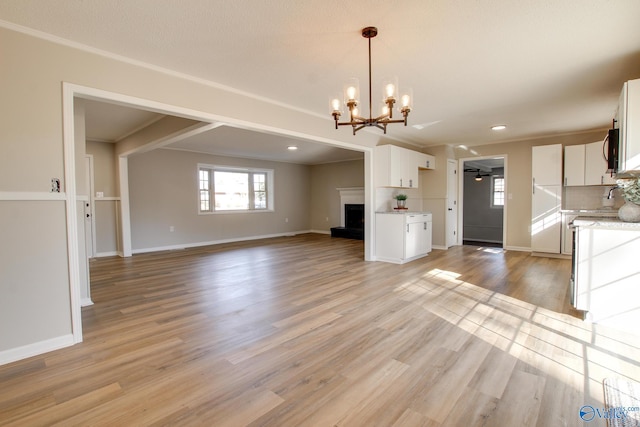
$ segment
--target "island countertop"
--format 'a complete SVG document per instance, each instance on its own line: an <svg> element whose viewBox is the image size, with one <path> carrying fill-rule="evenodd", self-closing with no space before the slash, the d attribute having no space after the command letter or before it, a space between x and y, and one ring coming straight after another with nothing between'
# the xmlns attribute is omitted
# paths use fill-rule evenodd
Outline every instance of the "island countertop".
<svg viewBox="0 0 640 427"><path fill-rule="evenodd" d="M578 216L573 221L573 226L578 227L595 228L617 230L627 230L640 231L640 223L625 222L615 217L589 216Z"/></svg>

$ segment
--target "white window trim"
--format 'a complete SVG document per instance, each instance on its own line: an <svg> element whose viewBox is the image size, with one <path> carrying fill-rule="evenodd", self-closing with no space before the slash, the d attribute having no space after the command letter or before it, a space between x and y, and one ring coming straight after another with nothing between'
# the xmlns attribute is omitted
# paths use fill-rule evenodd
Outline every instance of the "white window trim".
<svg viewBox="0 0 640 427"><path fill-rule="evenodd" d="M271 213L275 211L274 194L274 169L269 169L220 165L204 164L200 163L197 165L196 178L197 209L198 215L219 215L245 213L249 214L266 213ZM213 193L210 194L211 211L200 211L200 183L199 174L201 169L207 169L211 171L241 172L252 173L265 173L267 177L267 209L251 209L229 210L222 210L216 211L214 207L215 205L215 198ZM210 178L213 179L213 173Z"/></svg>

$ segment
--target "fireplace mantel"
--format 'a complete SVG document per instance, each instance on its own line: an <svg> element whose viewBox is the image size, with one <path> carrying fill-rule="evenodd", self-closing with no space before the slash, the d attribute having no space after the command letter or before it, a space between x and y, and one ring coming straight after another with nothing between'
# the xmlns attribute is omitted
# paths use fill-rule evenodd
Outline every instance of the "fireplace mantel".
<svg viewBox="0 0 640 427"><path fill-rule="evenodd" d="M340 201L341 223L341 227L345 227L345 204L364 204L364 187L343 187L341 188L337 188L340 194Z"/></svg>

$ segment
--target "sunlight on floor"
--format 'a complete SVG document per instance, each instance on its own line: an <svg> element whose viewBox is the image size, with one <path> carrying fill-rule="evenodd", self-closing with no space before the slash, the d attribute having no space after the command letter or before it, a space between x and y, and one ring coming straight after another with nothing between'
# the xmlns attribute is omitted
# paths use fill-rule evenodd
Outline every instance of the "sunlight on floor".
<svg viewBox="0 0 640 427"><path fill-rule="evenodd" d="M425 309L461 329L481 339L511 356L528 364L533 369L542 370L578 391L584 390L585 396L589 396L597 401L602 401L602 382L604 378L614 376L640 381L640 362L637 356L640 352L640 337L586 322L568 315L554 312L480 287L459 279L460 273L437 269L433 269L418 279L403 283L395 289L403 300L418 304ZM614 348L616 353L629 356L626 358L617 358L613 352Z"/></svg>
<svg viewBox="0 0 640 427"><path fill-rule="evenodd" d="M504 252L503 248L487 247L480 247L476 250L479 251L495 254L499 254Z"/></svg>

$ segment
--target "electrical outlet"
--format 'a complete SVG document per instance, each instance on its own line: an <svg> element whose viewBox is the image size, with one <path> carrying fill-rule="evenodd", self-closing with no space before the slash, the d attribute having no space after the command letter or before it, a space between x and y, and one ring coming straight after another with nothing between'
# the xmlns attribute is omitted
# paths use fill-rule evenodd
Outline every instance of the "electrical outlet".
<svg viewBox="0 0 640 427"><path fill-rule="evenodd" d="M169 232L175 232L175 227L173 226L169 226Z"/></svg>
<svg viewBox="0 0 640 427"><path fill-rule="evenodd" d="M96 192L96 198L103 198L104 196L104 192Z"/></svg>
<svg viewBox="0 0 640 427"><path fill-rule="evenodd" d="M52 178L51 181L51 192L60 193L61 189L60 179L56 178Z"/></svg>
<svg viewBox="0 0 640 427"><path fill-rule="evenodd" d="M289 219L287 218L285 218L285 223L288 223L289 221Z"/></svg>

